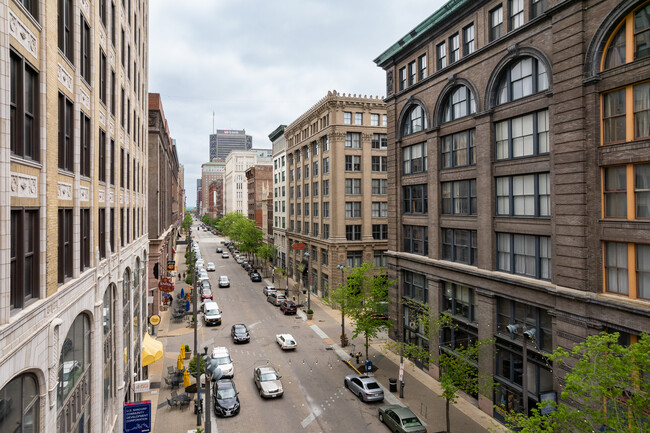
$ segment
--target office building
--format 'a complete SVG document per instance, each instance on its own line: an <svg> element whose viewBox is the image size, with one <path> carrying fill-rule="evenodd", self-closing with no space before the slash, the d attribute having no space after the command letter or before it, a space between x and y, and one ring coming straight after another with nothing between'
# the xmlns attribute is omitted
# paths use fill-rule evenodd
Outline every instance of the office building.
<svg viewBox="0 0 650 433"><path fill-rule="evenodd" d="M248 183L245 173L247 169L256 165L271 165L272 161L270 149L252 149L245 151L234 151L230 153L226 159L226 163L223 192L225 213L236 212L248 216Z"/></svg>
<svg viewBox="0 0 650 433"><path fill-rule="evenodd" d="M210 140L209 153L210 161L212 161L216 158L222 159L226 159L231 151L238 150L248 150L252 149L252 136L246 135L245 130L217 130L216 134L210 134Z"/></svg>
<svg viewBox="0 0 650 433"><path fill-rule="evenodd" d="M546 356L557 346L569 347L600 331L620 332L620 341L632 345L640 333L650 331L650 203L647 190L650 183L650 94L647 80L650 61L648 43L650 3L646 1L561 1L543 0L475 1L450 1L381 54L374 62L386 71L389 156L389 238L388 268L395 270L398 283L392 293L392 313L397 325L391 336L435 350L450 351L475 339L495 339L496 343L478 359L478 375L491 377L498 383L493 392L478 395L478 405L487 413L500 417L506 409L525 413L545 395L559 394L563 367L554 368ZM401 301L406 300L429 304L433 311L451 315L458 326L429 342L421 332L412 309ZM437 364L422 367L438 377Z"/></svg>
<svg viewBox="0 0 650 433"><path fill-rule="evenodd" d="M272 145L273 172L273 244L276 250L275 266L286 269L287 242L286 233L286 140L284 136L284 131L287 125L280 125L269 135Z"/></svg>
<svg viewBox="0 0 650 433"><path fill-rule="evenodd" d="M202 175L201 184L205 186L202 190L202 207L199 212L199 215L207 215L213 218L218 218L223 217L223 182L225 174L225 160L221 160L217 158L211 162L202 164Z"/></svg>

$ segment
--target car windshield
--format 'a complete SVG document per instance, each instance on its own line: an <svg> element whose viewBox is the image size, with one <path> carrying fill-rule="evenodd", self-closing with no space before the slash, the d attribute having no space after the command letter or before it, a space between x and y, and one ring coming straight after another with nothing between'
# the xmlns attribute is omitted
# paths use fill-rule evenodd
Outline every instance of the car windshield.
<svg viewBox="0 0 650 433"><path fill-rule="evenodd" d="M235 332L238 333L246 333L246 331L247 331L245 326L241 326L241 325L239 326L235 326Z"/></svg>
<svg viewBox="0 0 650 433"><path fill-rule="evenodd" d="M205 314L208 315L217 315L219 314L219 310L217 309L208 309Z"/></svg>
<svg viewBox="0 0 650 433"><path fill-rule="evenodd" d="M217 362L218 365L222 365L231 363L231 360L229 356L223 356L225 357L221 357L215 358Z"/></svg>
<svg viewBox="0 0 650 433"><path fill-rule="evenodd" d="M422 425L418 418L416 417L410 417L408 418L404 418L402 421L402 425L405 427L417 427Z"/></svg>
<svg viewBox="0 0 650 433"><path fill-rule="evenodd" d="M295 345L295 341L291 339L286 339L285 342L285 344L290 345Z"/></svg>
<svg viewBox="0 0 650 433"><path fill-rule="evenodd" d="M273 373L265 373L261 375L261 381L271 381L276 380L278 379L277 374Z"/></svg>
<svg viewBox="0 0 650 433"><path fill-rule="evenodd" d="M236 391L232 388L227 388L225 389L219 389L217 392L217 399L223 399L234 398L236 395Z"/></svg>

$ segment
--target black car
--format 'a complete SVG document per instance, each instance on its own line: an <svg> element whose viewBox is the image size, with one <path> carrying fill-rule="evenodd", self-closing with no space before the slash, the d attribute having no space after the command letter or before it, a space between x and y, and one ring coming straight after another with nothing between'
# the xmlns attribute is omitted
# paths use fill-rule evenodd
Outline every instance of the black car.
<svg viewBox="0 0 650 433"><path fill-rule="evenodd" d="M224 417L238 415L240 408L240 404L234 382L230 379L220 379L215 382L213 388L213 400L215 415Z"/></svg>
<svg viewBox="0 0 650 433"><path fill-rule="evenodd" d="M253 273L258 273L258 272L255 268L251 266L247 271L249 276Z"/></svg>
<svg viewBox="0 0 650 433"><path fill-rule="evenodd" d="M255 272L253 272L250 274L250 278L252 282L261 282L262 280L262 279L259 273Z"/></svg>
<svg viewBox="0 0 650 433"><path fill-rule="evenodd" d="M223 249L219 247L219 248L216 249L216 253L222 253L223 251Z"/></svg>
<svg viewBox="0 0 650 433"><path fill-rule="evenodd" d="M248 264L250 263L244 262L242 265L245 271L246 269L247 273L251 268L252 270L252 265Z"/></svg>
<svg viewBox="0 0 650 433"><path fill-rule="evenodd" d="M250 342L250 334L245 324L234 324L231 329L231 336L234 343L246 342Z"/></svg>

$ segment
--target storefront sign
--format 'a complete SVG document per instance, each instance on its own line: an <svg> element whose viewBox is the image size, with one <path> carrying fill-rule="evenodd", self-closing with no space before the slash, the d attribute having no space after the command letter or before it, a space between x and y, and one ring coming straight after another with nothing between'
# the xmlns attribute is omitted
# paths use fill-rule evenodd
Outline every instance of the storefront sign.
<svg viewBox="0 0 650 433"><path fill-rule="evenodd" d="M167 293L172 293L174 290L174 284L172 280L168 277L163 277L160 281L158 285L158 287L162 292Z"/></svg>
<svg viewBox="0 0 650 433"><path fill-rule="evenodd" d="M295 250L303 250L308 246L304 243L295 243L290 247Z"/></svg>
<svg viewBox="0 0 650 433"><path fill-rule="evenodd" d="M151 401L142 401L144 402L126 403L123 407L123 418L124 422L123 429L124 433L151 433Z"/></svg>
<svg viewBox="0 0 650 433"><path fill-rule="evenodd" d="M149 319L149 323L154 326L158 325L159 324L161 319L160 316L156 315L152 315Z"/></svg>
<svg viewBox="0 0 650 433"><path fill-rule="evenodd" d="M175 269L175 261L172 260L167 262L167 267L168 271L174 271Z"/></svg>
<svg viewBox="0 0 650 433"><path fill-rule="evenodd" d="M140 393L149 392L150 390L150 381L148 380L144 380L142 381L136 381L134 384L134 393Z"/></svg>

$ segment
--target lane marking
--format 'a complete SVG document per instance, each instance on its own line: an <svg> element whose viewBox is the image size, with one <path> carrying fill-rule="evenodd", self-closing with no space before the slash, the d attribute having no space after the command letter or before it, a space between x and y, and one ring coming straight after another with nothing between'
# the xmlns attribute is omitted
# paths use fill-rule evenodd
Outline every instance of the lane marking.
<svg viewBox="0 0 650 433"><path fill-rule="evenodd" d="M310 327L317 335L323 339L329 338L327 334L326 334L316 325L310 325Z"/></svg>
<svg viewBox="0 0 650 433"><path fill-rule="evenodd" d="M261 323L261 321L259 321L254 323L250 325L249 324L249 329L251 329L257 325Z"/></svg>
<svg viewBox="0 0 650 433"><path fill-rule="evenodd" d="M312 413L303 420L302 420L301 425L304 429L307 426L319 416L322 412L320 409L316 408Z"/></svg>

